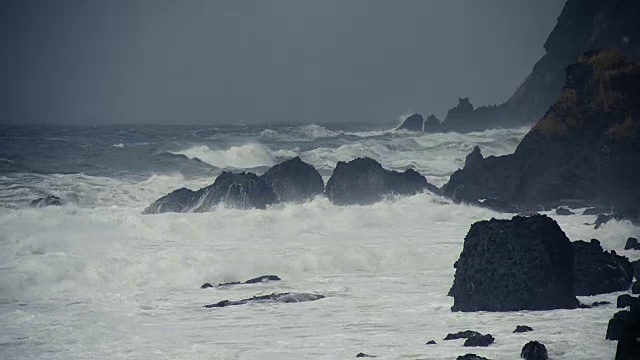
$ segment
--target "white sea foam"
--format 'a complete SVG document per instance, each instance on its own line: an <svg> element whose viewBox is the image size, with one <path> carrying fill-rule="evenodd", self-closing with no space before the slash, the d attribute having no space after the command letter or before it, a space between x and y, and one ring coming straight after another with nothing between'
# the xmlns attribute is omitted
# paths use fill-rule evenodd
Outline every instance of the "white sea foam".
<svg viewBox="0 0 640 360"><path fill-rule="evenodd" d="M120 148L124 148L124 144L123 143L120 143L112 145L112 147Z"/></svg>
<svg viewBox="0 0 640 360"><path fill-rule="evenodd" d="M546 344L553 359L580 359L611 358L616 344L603 339L607 320L617 311L613 306L586 310L500 313L451 313L452 299L446 296L465 234L472 222L500 215L484 209L451 204L427 193L368 206L334 206L322 198L305 204L276 206L265 211L225 209L205 214L166 214L147 216L119 207L104 207L80 211L72 207L18 210L0 214L0 228L11 229L0 237L0 257L3 275L0 279L0 318L4 329L2 354L8 358L18 358L27 351L39 358L54 352L61 358L103 358L142 357L194 359L210 353L224 359L245 358L288 359L307 358L350 358L361 351L387 358L411 358L450 359L467 352L458 341L440 342L448 332L470 329L493 334L498 340L490 347L473 351L495 359L516 358L525 342L536 339ZM605 232L581 224L592 217L557 217L570 239L597 237L606 249L619 248L626 237L639 230L624 222L607 223ZM329 297L313 303L251 306L207 311L200 306L225 299L237 299L277 291L317 292ZM283 282L225 289L200 290L200 283L235 281L273 272L283 278ZM517 324L528 324L536 330L529 334L511 334ZM152 177L145 184L153 188L166 180ZM615 293L586 299L615 301ZM430 338L439 341L436 347L423 346Z"/></svg>
<svg viewBox="0 0 640 360"><path fill-rule="evenodd" d="M212 149L206 145L195 146L185 150L173 152L170 153L186 156L191 159L196 159L219 168L252 168L262 166L270 166L274 165L276 161L276 157L271 149L264 145L257 143L249 143L239 146L235 146L225 149Z"/></svg>

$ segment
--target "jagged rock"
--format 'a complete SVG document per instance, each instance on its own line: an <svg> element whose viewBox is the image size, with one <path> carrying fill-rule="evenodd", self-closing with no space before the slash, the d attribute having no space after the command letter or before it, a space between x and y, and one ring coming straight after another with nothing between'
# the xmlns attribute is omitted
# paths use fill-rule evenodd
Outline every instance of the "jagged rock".
<svg viewBox="0 0 640 360"><path fill-rule="evenodd" d="M486 347L493 343L495 340L493 336L489 334L485 334L487 335L478 335L467 338L464 343L463 346L468 347Z"/></svg>
<svg viewBox="0 0 640 360"><path fill-rule="evenodd" d="M426 345L436 345L436 341L435 340L431 340L427 342L426 341Z"/></svg>
<svg viewBox="0 0 640 360"><path fill-rule="evenodd" d="M603 250L598 240L592 239L589 243L582 241L577 241L572 243L574 256L574 274L576 294L579 296L586 296L628 290L633 278L633 267L627 258L615 254L615 252L607 252Z"/></svg>
<svg viewBox="0 0 640 360"><path fill-rule="evenodd" d="M478 332L470 330L464 330L466 331L462 331L455 333L450 333L443 339L446 340L466 339L470 337L476 336L480 336L482 335Z"/></svg>
<svg viewBox="0 0 640 360"><path fill-rule="evenodd" d="M48 196L46 197L40 198L33 200L30 204L31 207L35 207L39 208L49 206L61 206L65 204L64 199L63 201L60 197L54 196Z"/></svg>
<svg viewBox="0 0 640 360"><path fill-rule="evenodd" d="M626 242L624 249L627 250L632 250L630 249L636 250L640 250L640 244L639 244L637 239L632 237L629 237Z"/></svg>
<svg viewBox="0 0 640 360"><path fill-rule="evenodd" d="M522 349L520 357L526 360L548 360L548 355L546 347L541 343L537 341L531 341L524 345Z"/></svg>
<svg viewBox="0 0 640 360"><path fill-rule="evenodd" d="M404 122L395 130L406 130L411 131L422 132L423 130L423 126L424 122L423 118L421 114L413 114L404 120Z"/></svg>
<svg viewBox="0 0 640 360"><path fill-rule="evenodd" d="M570 242L555 221L545 215L536 215L531 217L514 217L510 220L497 220L481 221L473 224L465 238L462 252L456 266L454 282L449 294L454 297L453 311L502 311L568 309L576 308L579 303L575 296L573 264L573 249Z"/></svg>
<svg viewBox="0 0 640 360"><path fill-rule="evenodd" d="M223 202L227 206L244 209L253 208L264 209L268 205L277 201L276 196L271 188L266 184L264 180L253 173L245 172L235 174L230 172L223 172L216 179L213 184L196 191L184 188L176 190L169 194L162 197L145 209L144 214L154 214L168 212L203 212L210 211Z"/></svg>
<svg viewBox="0 0 640 360"><path fill-rule="evenodd" d="M580 205L614 206L617 212L631 220L638 219L640 214L640 157L640 101L640 65L628 61L618 53L611 51L589 52L567 68L566 85L557 99L544 116L521 141L514 154L485 158L475 166L461 169L452 174L448 183L443 186L443 195L466 200L497 199L525 208L558 205L569 202Z"/></svg>
<svg viewBox="0 0 640 360"><path fill-rule="evenodd" d="M213 285L209 283L204 283L200 288L202 289L213 288Z"/></svg>
<svg viewBox="0 0 640 360"><path fill-rule="evenodd" d="M594 223L594 229L598 229L602 226L608 223L609 221L614 220L619 221L624 219L624 216L620 214L614 214L616 213L612 214L599 214L596 219Z"/></svg>
<svg viewBox="0 0 640 360"><path fill-rule="evenodd" d="M426 190L438 193L438 188L428 183L426 179L411 168L401 173L384 169L377 161L367 157L355 159L349 162L339 162L327 183L325 191L326 195L336 205L350 205L354 204L363 205L371 204L382 200L386 195L413 195Z"/></svg>
<svg viewBox="0 0 640 360"><path fill-rule="evenodd" d="M490 359L474 354L464 354L466 355L459 356L458 355L457 360L488 360Z"/></svg>
<svg viewBox="0 0 640 360"><path fill-rule="evenodd" d="M302 202L310 200L319 195L322 195L324 191L324 183L320 174L313 166L303 162L298 156L274 166L261 176L264 181L274 192L279 202Z"/></svg>
<svg viewBox="0 0 640 360"><path fill-rule="evenodd" d="M632 294L640 294L640 282L637 281L633 283L631 288Z"/></svg>
<svg viewBox="0 0 640 360"><path fill-rule="evenodd" d="M434 115L432 114L433 115L429 115L425 121L424 126L424 132L427 133L433 133L440 132L441 130L441 123L439 119Z"/></svg>
<svg viewBox="0 0 640 360"><path fill-rule="evenodd" d="M533 328L530 327L525 325L518 325L513 332L514 333L523 333L533 331Z"/></svg>
<svg viewBox="0 0 640 360"><path fill-rule="evenodd" d="M640 260L636 260L632 262L631 261L632 268L633 266L633 271L634 277L635 279L640 281Z"/></svg>
<svg viewBox="0 0 640 360"><path fill-rule="evenodd" d="M303 293L272 293L272 294L260 296L253 296L255 297L235 301L225 300L213 304L205 305L204 308L215 308L242 305L253 303L258 303L262 304L267 303L295 303L320 300L324 298L325 296L317 294Z"/></svg>
<svg viewBox="0 0 640 360"><path fill-rule="evenodd" d="M560 207L556 209L556 215L565 216L571 215L575 215L575 213L568 209L566 208Z"/></svg>
<svg viewBox="0 0 640 360"><path fill-rule="evenodd" d="M217 286L221 287L233 285L245 284L249 284L262 283L273 281L278 281L282 280L277 276L275 275L265 275L254 278L253 278L243 282L233 282L221 283Z"/></svg>

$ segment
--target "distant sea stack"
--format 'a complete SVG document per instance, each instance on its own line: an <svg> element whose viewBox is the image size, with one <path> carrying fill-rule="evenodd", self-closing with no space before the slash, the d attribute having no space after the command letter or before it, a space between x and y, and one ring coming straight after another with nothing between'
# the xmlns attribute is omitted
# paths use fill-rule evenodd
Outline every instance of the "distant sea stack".
<svg viewBox="0 0 640 360"><path fill-rule="evenodd" d="M640 65L631 62L618 51L597 51L587 53L577 62L567 68L566 84L556 101L542 118L523 139L514 154L496 157L492 156L485 158L476 150L472 162L468 161L464 168L455 172L443 189L444 195L463 201L476 201L480 199L498 199L503 202L531 208L547 207L560 203L576 203L586 205L614 206L617 212L636 218L640 215L640 117Z"/></svg>
<svg viewBox="0 0 640 360"><path fill-rule="evenodd" d="M423 126L424 122L423 118L421 114L413 114L406 118L403 122L396 130L406 130L411 131L422 132L423 130Z"/></svg>
<svg viewBox="0 0 640 360"><path fill-rule="evenodd" d="M545 54L534 66L531 73L506 102L497 106L484 106L474 109L468 99L460 99L458 105L450 110L441 127L424 131L431 132L451 131L464 132L478 131L499 127L517 127L531 124L540 119L561 93L565 77L565 69L587 51L599 49L615 49L629 59L640 62L640 0L567 0L556 25L544 44Z"/></svg>

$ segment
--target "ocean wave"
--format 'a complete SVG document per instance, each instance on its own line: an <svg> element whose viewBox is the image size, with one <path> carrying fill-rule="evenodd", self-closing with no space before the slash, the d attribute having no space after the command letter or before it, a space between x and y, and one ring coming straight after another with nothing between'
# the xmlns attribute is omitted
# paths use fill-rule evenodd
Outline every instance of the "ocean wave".
<svg viewBox="0 0 640 360"><path fill-rule="evenodd" d="M202 145L194 146L188 149L169 153L176 155L183 155L190 159L197 159L208 164L222 169L227 168L234 168L243 169L275 165L278 155L267 146L257 143L249 143L239 146L235 146L225 149L212 149L206 145Z"/></svg>
<svg viewBox="0 0 640 360"><path fill-rule="evenodd" d="M123 143L120 143L112 145L112 147L120 148L124 148L124 144Z"/></svg>

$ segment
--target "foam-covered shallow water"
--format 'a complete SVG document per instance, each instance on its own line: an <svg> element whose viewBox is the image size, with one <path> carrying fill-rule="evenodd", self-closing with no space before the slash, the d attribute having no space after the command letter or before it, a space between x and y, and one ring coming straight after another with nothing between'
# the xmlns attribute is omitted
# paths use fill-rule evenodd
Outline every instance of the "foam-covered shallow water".
<svg viewBox="0 0 640 360"><path fill-rule="evenodd" d="M195 188L209 184L223 168L261 169L295 153L329 174L335 161L370 155L391 168L414 167L439 185L460 165L471 148L478 143L486 154L509 153L527 130L497 130L473 134L414 135L378 129L309 129L295 131L272 129L225 130L196 129L195 141L185 141L163 128L153 134L160 139L144 141L138 133L131 142L119 137L85 142L88 153L105 144L95 155L103 163L75 173L74 162L59 158L56 163L70 171L49 172L36 155L4 148L0 156L16 162L0 174L0 324L0 358L51 359L302 359L353 358L359 351L389 359L451 359L470 351L494 359L517 359L522 346L531 339L545 343L552 359L612 359L616 343L604 340L607 321L616 312L615 304L593 309L500 313L451 313L452 298L446 297L465 235L473 221L504 216L489 210L454 204L428 193L366 206L336 207L321 197L308 203L279 205L263 210L221 209L212 213L140 215L143 208L158 197L182 185ZM628 236L638 235L638 228L626 222L611 222L597 230L583 224L594 220L594 216L555 217L571 240L598 238L604 247L637 259L633 251L621 251ZM268 293L292 291L324 294L324 300L295 304L261 304L207 310L201 306L226 299L235 300ZM448 333L467 329L493 334L497 341L488 348L464 348L461 340L441 341ZM264 274L278 274L282 282L200 290L201 284L244 280ZM70 201L66 206L35 209L25 206L29 199L45 194L56 194ZM148 161L115 158L118 151L138 146ZM78 151L79 134L66 136L68 151ZM580 299L587 304L600 299L615 302L616 293ZM534 327L534 333L512 334L516 324ZM269 130L291 139L264 140ZM140 164L129 169L118 161ZM68 155L83 159L87 153ZM433 338L438 345L425 346Z"/></svg>

